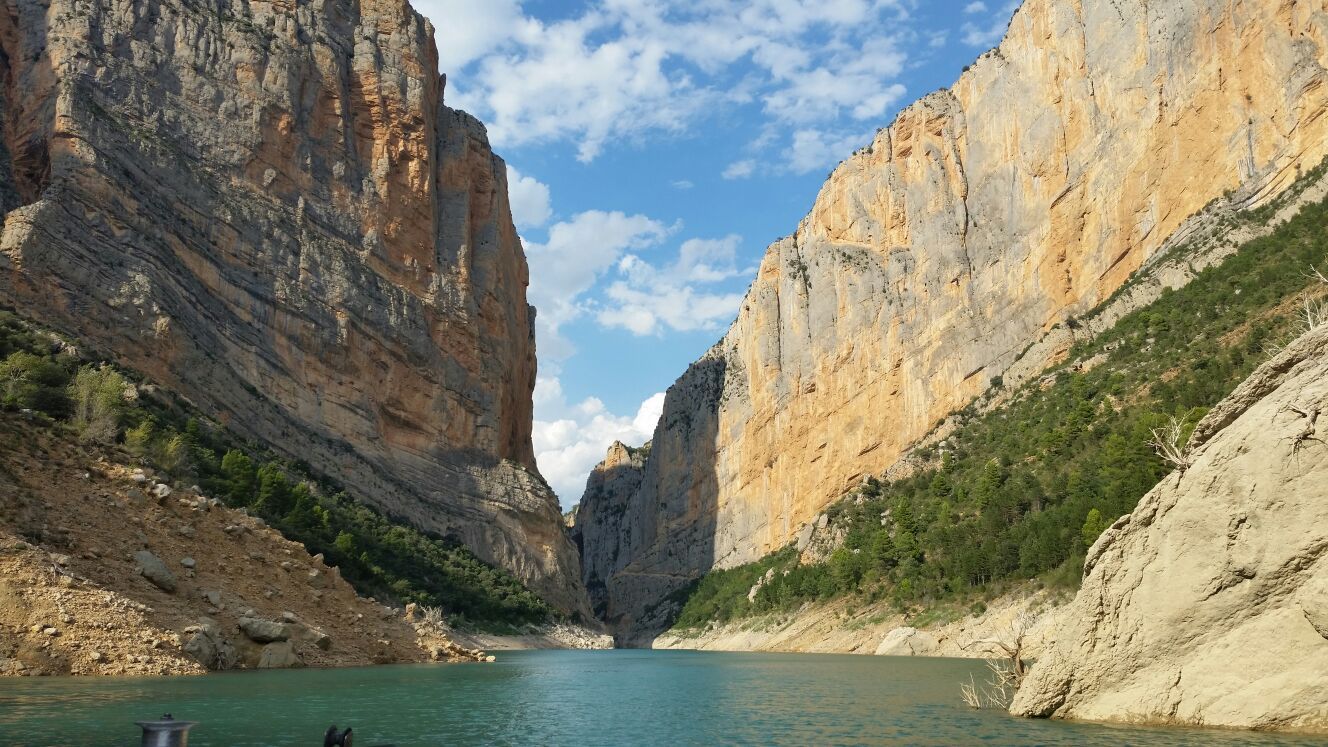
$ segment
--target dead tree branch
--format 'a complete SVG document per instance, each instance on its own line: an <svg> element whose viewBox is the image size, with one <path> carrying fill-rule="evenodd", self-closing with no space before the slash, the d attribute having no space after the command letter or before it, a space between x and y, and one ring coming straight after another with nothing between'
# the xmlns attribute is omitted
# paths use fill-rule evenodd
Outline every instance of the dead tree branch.
<svg viewBox="0 0 1328 747"><path fill-rule="evenodd" d="M1191 464L1191 456L1184 441L1184 421L1171 416L1167 424L1161 427L1151 429L1152 437L1147 443L1160 457L1173 465L1183 473Z"/></svg>

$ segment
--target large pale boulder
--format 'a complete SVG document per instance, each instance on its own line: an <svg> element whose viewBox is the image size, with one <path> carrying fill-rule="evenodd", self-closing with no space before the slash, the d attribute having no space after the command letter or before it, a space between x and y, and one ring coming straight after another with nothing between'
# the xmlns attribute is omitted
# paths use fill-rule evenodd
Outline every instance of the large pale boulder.
<svg viewBox="0 0 1328 747"><path fill-rule="evenodd" d="M926 656L935 654L938 648L938 642L932 634L912 627L900 627L891 630L885 635L875 651L875 655L886 656Z"/></svg>
<svg viewBox="0 0 1328 747"><path fill-rule="evenodd" d="M1301 339L1258 370L1199 424L1192 439L1193 466L1169 476L1098 540L1088 554L1083 585L1073 603L1058 615L1052 642L1015 698L1011 711L1019 715L1277 729L1328 730L1328 442L1328 418L1311 423L1310 413L1328 410L1328 329L1327 325Z"/></svg>

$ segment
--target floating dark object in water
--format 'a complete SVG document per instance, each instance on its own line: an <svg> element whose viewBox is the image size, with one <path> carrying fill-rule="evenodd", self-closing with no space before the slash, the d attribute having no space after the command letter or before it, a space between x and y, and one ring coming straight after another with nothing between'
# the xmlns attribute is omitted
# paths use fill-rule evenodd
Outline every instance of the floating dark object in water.
<svg viewBox="0 0 1328 747"><path fill-rule="evenodd" d="M352 747L353 736L352 733L352 728L348 727L342 732L338 732L336 725L331 725L325 733L324 747Z"/></svg>
<svg viewBox="0 0 1328 747"><path fill-rule="evenodd" d="M175 720L170 713L163 715L160 720L134 722L143 730L141 747L187 747L188 741L188 732L197 722Z"/></svg>

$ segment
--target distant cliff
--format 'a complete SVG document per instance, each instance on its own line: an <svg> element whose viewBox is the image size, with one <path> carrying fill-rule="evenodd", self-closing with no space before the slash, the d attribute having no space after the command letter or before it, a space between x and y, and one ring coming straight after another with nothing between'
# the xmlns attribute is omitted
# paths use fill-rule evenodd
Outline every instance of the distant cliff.
<svg viewBox="0 0 1328 747"><path fill-rule="evenodd" d="M1328 730L1328 448L1322 411L1328 408L1328 326L1322 326L1267 363L1200 422L1191 441L1192 466L1169 476L1099 538L1087 556L1083 586L1072 605L1057 613L1051 647L1037 660L1011 709L1020 715L1278 729Z"/></svg>
<svg viewBox="0 0 1328 747"><path fill-rule="evenodd" d="M93 344L186 396L233 428L342 483L357 497L423 529L457 537L487 561L507 567L559 608L587 612L575 551L563 532L555 497L535 471L530 431L535 361L532 309L526 303L527 266L510 216L503 163L490 152L481 123L444 105L431 25L401 0L327 0L281 5L225 0L203 6L169 0L96 2L18 0L0 11L3 146L0 150L0 204L6 216L0 246L0 300Z"/></svg>
<svg viewBox="0 0 1328 747"><path fill-rule="evenodd" d="M1053 326L1091 308L1116 290L1192 215L1216 197L1234 191L1241 205L1260 205L1328 154L1327 14L1320 3L1210 0L1161 7L1138 0L1027 1L998 48L984 54L951 88L930 94L903 111L872 143L836 168L796 233L771 245L729 333L671 387L640 481L628 494L581 505L584 576L605 583L603 615L622 632L651 628L661 621L644 619L660 600L709 568L746 563L784 545L826 505L866 475L884 470L948 413L969 403ZM612 508L612 515L596 517L596 506Z"/></svg>

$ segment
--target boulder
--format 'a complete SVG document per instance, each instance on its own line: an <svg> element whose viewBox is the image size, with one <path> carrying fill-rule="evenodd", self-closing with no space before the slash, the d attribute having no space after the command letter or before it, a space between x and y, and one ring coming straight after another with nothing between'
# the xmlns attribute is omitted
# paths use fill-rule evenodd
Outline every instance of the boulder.
<svg viewBox="0 0 1328 747"><path fill-rule="evenodd" d="M176 577L170 571L162 560L148 550L142 550L135 553L133 557L137 564L139 573L160 589L168 593L174 593L177 587Z"/></svg>
<svg viewBox="0 0 1328 747"><path fill-rule="evenodd" d="M938 650L939 644L935 637L930 633L911 627L899 627L888 632L877 647L875 654L882 656L924 656L933 655Z"/></svg>
<svg viewBox="0 0 1328 747"><path fill-rule="evenodd" d="M289 641L278 641L267 644L263 648L256 668L263 669L289 668L303 666L303 662L295 652L293 644Z"/></svg>
<svg viewBox="0 0 1328 747"><path fill-rule="evenodd" d="M1328 326L1322 326L1300 338L1258 369L1197 425L1189 442L1191 461L1187 469L1167 475L1135 508L1108 528L1087 552L1082 586L1073 602L1058 615L1050 646L1036 662L1011 705L1016 715L1244 728L1328 731L1328 442L1324 419L1309 416L1328 402Z"/></svg>
<svg viewBox="0 0 1328 747"><path fill-rule="evenodd" d="M287 641L290 637L292 632L290 626L284 623L245 616L238 621L238 628L251 640L258 643L266 643Z"/></svg>
<svg viewBox="0 0 1328 747"><path fill-rule="evenodd" d="M184 651L209 670L224 670L233 668L239 660L239 655L235 648L224 635L215 621L205 617L198 623L185 629L184 633L189 636L182 647Z"/></svg>

